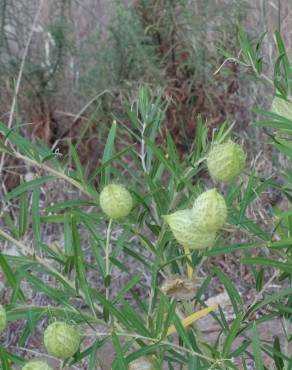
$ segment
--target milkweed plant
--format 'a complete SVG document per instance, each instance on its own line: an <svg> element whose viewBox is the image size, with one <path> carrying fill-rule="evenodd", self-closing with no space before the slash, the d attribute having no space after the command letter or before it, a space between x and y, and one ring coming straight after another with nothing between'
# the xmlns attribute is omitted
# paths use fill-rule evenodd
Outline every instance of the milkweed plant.
<svg viewBox="0 0 292 370"><path fill-rule="evenodd" d="M202 119L198 117L192 147L182 156L165 124L168 99L163 93L141 86L134 101L124 101L124 109L128 117L127 122L115 117L108 134L101 158L96 158L97 168L89 173L78 156L78 146L68 141L68 153L61 157L47 147L35 144L23 136L21 123L11 129L0 123L2 157L13 157L31 169L34 177L25 179L3 197L0 232L1 245L13 245L19 253L12 255L1 248L0 267L10 292L9 303L0 307L0 330L3 335L19 319L23 324L18 340L19 350L9 348L3 340L0 345L2 369L47 370L56 368L99 369L109 344L113 349L112 369L279 369L292 369L290 346L291 334L288 330L292 310L291 253L292 212L276 210L270 220L277 220L273 229L268 231L245 211L263 193L277 188L290 203L292 196L292 172L285 173L285 183L280 184L272 177L264 179L252 168L246 152L244 141L227 122L211 132ZM280 54L275 63L273 81L263 74L262 37L254 44L242 30L239 35L240 58L223 54L262 82L272 84L275 96L270 111L258 110L258 115L265 118L255 124L266 128L273 146L291 160L292 108L290 93L292 70L280 34L275 34ZM236 283L216 262L222 256L234 253L238 266L245 265L250 271L255 292L254 300L247 306ZM228 315L220 303L208 304L209 286L215 282L223 288L233 309ZM283 323L283 339L275 336L270 340L261 337L259 327L274 318ZM49 182L68 191L64 200L46 204L46 187ZM56 226L64 232L57 245L47 242L43 229L54 230ZM200 323L201 317L215 322L217 329L211 340ZM269 291L270 275L265 276L264 269L270 269L280 287L275 291ZM33 292L47 297L45 306L35 305L31 299ZM34 336L40 337L39 349L30 350L30 339ZM121 274L128 277L118 289L114 285ZM232 234L241 232L243 242L233 243ZM137 266L134 273L127 263Z"/></svg>

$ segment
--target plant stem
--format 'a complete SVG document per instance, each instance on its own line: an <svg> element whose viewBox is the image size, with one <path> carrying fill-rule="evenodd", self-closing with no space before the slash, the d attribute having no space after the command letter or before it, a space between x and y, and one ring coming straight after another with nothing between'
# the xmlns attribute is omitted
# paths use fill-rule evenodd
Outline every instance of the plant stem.
<svg viewBox="0 0 292 370"><path fill-rule="evenodd" d="M154 344L157 343L157 344L166 345L182 352L185 352L190 354L193 356L197 356L206 360L210 362L214 362L217 361L213 359L193 350L178 345L172 342L155 338L148 337L137 334L128 333L124 332L115 332L116 335L126 337L132 338L139 339L151 342ZM90 337L95 336L93 337L102 336L100 337L107 336L111 336L110 332L106 333L108 332L101 333L100 332L97 334L95 333L91 334L87 334L84 336L88 337Z"/></svg>
<svg viewBox="0 0 292 370"><path fill-rule="evenodd" d="M64 173L57 170L43 163L40 163L35 160L34 160L19 153L15 152L13 154L16 158L20 159L37 167L45 171L50 173L58 178L62 179L66 181L75 187L79 189L82 193L86 195L90 198L96 201L96 199L93 194L88 191L82 184L72 178L68 176Z"/></svg>

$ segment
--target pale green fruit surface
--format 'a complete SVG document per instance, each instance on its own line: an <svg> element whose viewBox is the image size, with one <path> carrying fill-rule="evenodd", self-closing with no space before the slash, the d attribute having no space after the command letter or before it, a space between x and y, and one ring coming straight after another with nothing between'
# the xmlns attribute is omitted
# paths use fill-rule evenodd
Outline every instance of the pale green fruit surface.
<svg viewBox="0 0 292 370"><path fill-rule="evenodd" d="M243 170L245 166L246 156L241 146L231 141L221 144L214 144L207 156L207 164L208 170L212 178L219 181L225 182L229 182L238 177Z"/></svg>
<svg viewBox="0 0 292 370"><path fill-rule="evenodd" d="M192 215L196 228L204 232L212 231L215 232L221 229L225 223L227 219L227 208L226 203L223 196L215 189L211 189L204 192L196 198L193 207L192 211Z"/></svg>
<svg viewBox="0 0 292 370"><path fill-rule="evenodd" d="M6 312L3 306L1 304L0 307L0 333L4 331L6 327L7 323L7 321Z"/></svg>
<svg viewBox="0 0 292 370"><path fill-rule="evenodd" d="M152 367L152 362L147 358L145 356L134 361L129 364L129 370L154 370L153 365Z"/></svg>
<svg viewBox="0 0 292 370"><path fill-rule="evenodd" d="M46 362L40 361L30 361L21 369L24 370L53 370Z"/></svg>
<svg viewBox="0 0 292 370"><path fill-rule="evenodd" d="M100 195L100 206L103 211L109 218L114 219L119 219L127 216L131 211L133 206L133 202L132 197L130 193L124 186L116 184L110 184L105 186Z"/></svg>
<svg viewBox="0 0 292 370"><path fill-rule="evenodd" d="M44 344L48 353L54 356L62 359L66 359L74 355L78 351L80 344L80 335L78 331L72 326L64 322L56 321L47 327L44 333Z"/></svg>
<svg viewBox="0 0 292 370"><path fill-rule="evenodd" d="M292 120L292 102L288 101L285 100L278 97L275 97L273 100L271 108L271 112L281 116L290 120Z"/></svg>
<svg viewBox="0 0 292 370"><path fill-rule="evenodd" d="M196 228L193 218L193 213L192 209L188 209L184 210L178 211L168 215L164 216L166 222L169 226L175 238L181 245L190 249L203 249L207 248L212 247L215 241L216 236L216 232L204 232Z"/></svg>

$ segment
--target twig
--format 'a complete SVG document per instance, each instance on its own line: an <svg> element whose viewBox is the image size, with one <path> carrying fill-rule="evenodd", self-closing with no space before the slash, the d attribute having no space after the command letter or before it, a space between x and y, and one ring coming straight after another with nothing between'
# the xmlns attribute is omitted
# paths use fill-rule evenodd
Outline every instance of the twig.
<svg viewBox="0 0 292 370"><path fill-rule="evenodd" d="M113 94L109 90L105 90L100 93L96 95L80 110L76 115L74 119L73 124L75 124L79 119L82 115L89 107L93 102L103 95L105 95L107 93L111 95L113 98Z"/></svg>
<svg viewBox="0 0 292 370"><path fill-rule="evenodd" d="M124 332L115 332L115 334L119 336L126 337L148 341L154 343L152 344L157 344L166 345L176 349L182 352L185 352L190 354L193 356L197 356L206 360L210 362L216 362L216 359L213 359L193 350L188 349L188 348L177 345L175 343L164 340L161 340L157 338L153 338L144 336L137 334L128 333ZM101 332L97 333L87 334L84 336L88 337L111 336L110 332Z"/></svg>
<svg viewBox="0 0 292 370"><path fill-rule="evenodd" d="M23 54L19 72L16 84L12 103L10 111L9 119L8 124L8 128L11 128L13 120L16 104L17 98L19 91L23 73L25 63L32 37L36 27L36 24L39 18L44 2L44 0L40 0L38 8L36 12L30 32L28 38ZM5 152L3 152L1 156L0 165L0 176L2 173L5 156ZM4 143L6 145L8 140L7 138Z"/></svg>
<svg viewBox="0 0 292 370"><path fill-rule="evenodd" d="M15 152L13 152L13 156L15 156L15 157L31 164L34 166L39 168L50 173L58 178L62 179L68 182L75 187L79 189L79 190L90 198L96 200L92 194L88 191L77 181L63 173L43 163L40 163L34 160L19 153Z"/></svg>
<svg viewBox="0 0 292 370"><path fill-rule="evenodd" d="M249 306L251 307L256 304L258 300L262 297L263 293L268 289L270 285L278 276L280 272L276 270L272 276L262 288L255 297L251 305Z"/></svg>

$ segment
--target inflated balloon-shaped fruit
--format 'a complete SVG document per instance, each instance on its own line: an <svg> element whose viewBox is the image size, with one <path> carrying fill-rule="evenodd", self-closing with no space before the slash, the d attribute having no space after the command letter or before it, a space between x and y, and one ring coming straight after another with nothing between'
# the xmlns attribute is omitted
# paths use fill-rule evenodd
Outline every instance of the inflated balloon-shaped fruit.
<svg viewBox="0 0 292 370"><path fill-rule="evenodd" d="M48 353L54 356L62 359L66 359L74 355L78 351L80 344L80 335L75 327L64 322L56 321L47 327L44 333L44 344Z"/></svg>
<svg viewBox="0 0 292 370"><path fill-rule="evenodd" d="M146 357L142 357L134 361L129 364L129 370L154 370L151 360Z"/></svg>
<svg viewBox="0 0 292 370"><path fill-rule="evenodd" d="M280 98L276 96L277 97L274 97L271 107L271 112L281 116L290 120L292 120L292 102Z"/></svg>
<svg viewBox="0 0 292 370"><path fill-rule="evenodd" d="M208 170L212 178L219 181L225 182L229 182L233 180L240 175L243 170L245 166L246 156L241 146L231 141L221 144L214 144L211 149L207 155L207 164Z"/></svg>
<svg viewBox="0 0 292 370"><path fill-rule="evenodd" d="M227 217L227 208L226 203L223 196L215 189L211 189L204 192L196 198L193 207L192 211L192 215L196 228L205 232L211 231L215 232L222 228L226 221Z"/></svg>
<svg viewBox="0 0 292 370"><path fill-rule="evenodd" d="M216 236L216 232L204 232L195 226L193 218L193 213L192 209L187 209L181 210L168 215L164 216L166 222L169 226L175 238L181 245L190 249L204 249L213 246Z"/></svg>
<svg viewBox="0 0 292 370"><path fill-rule="evenodd" d="M132 209L133 205L133 201L132 197L130 193L124 186L117 184L110 184L105 186L102 191L100 195L100 206L103 211L109 218L114 219L119 219L125 217L129 214Z"/></svg>
<svg viewBox="0 0 292 370"><path fill-rule="evenodd" d="M3 306L1 304L0 307L0 333L4 331L6 327L7 323L7 321L6 312Z"/></svg>
<svg viewBox="0 0 292 370"><path fill-rule="evenodd" d="M40 361L30 361L21 369L24 370L53 370L46 362Z"/></svg>

